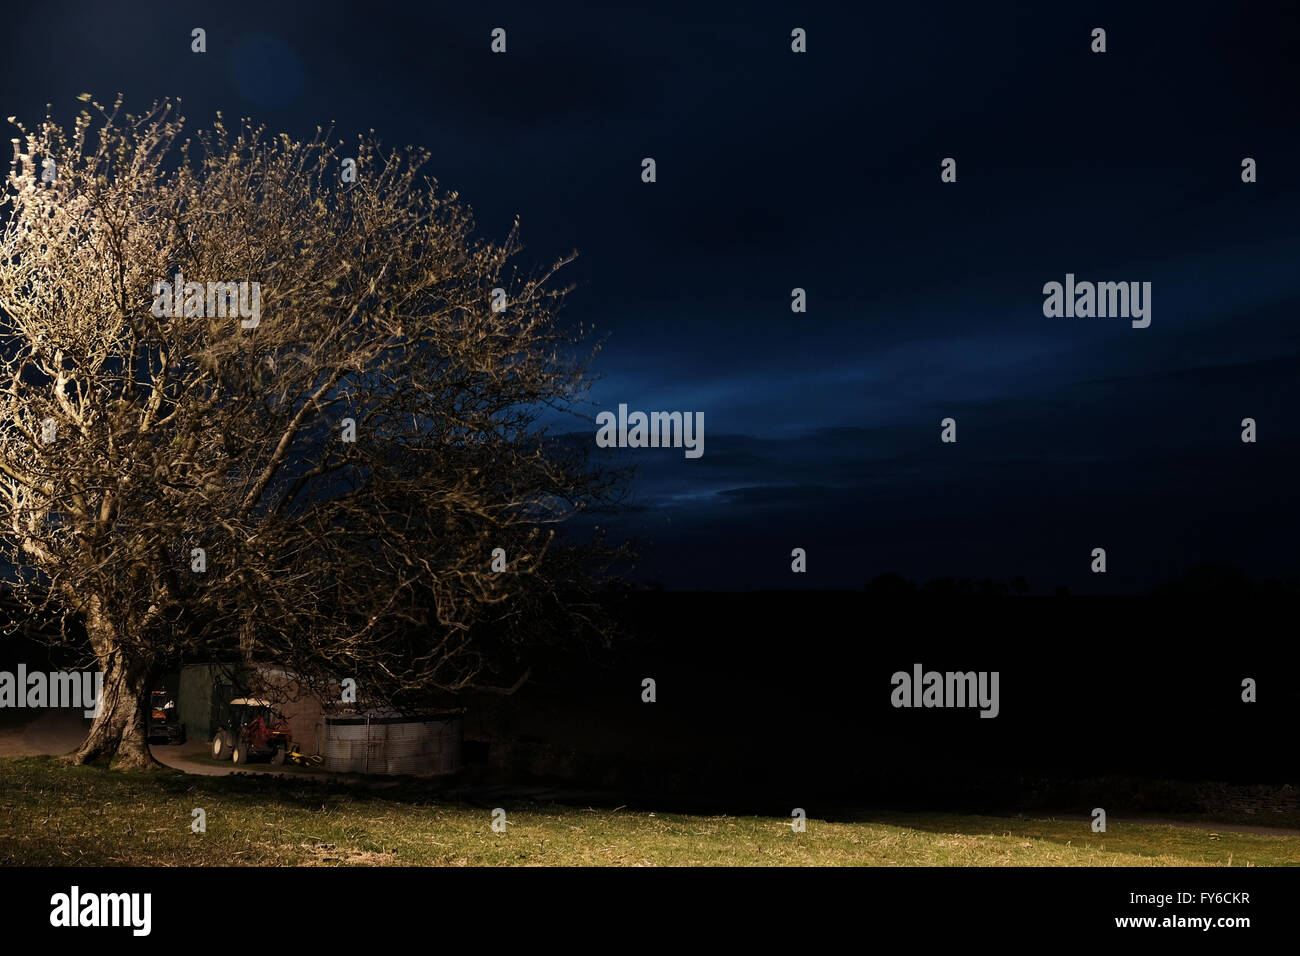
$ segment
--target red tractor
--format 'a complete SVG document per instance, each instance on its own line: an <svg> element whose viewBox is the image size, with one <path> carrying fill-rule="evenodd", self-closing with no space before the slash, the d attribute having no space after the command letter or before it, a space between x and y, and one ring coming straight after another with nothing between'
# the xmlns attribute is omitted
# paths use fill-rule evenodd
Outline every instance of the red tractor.
<svg viewBox="0 0 1300 956"><path fill-rule="evenodd" d="M273 765L283 764L292 745L287 724L283 716L274 711L269 701L250 698L238 698L230 702L230 716L226 726L217 730L212 742L212 757L219 760L231 758L235 764L243 765L254 759L268 757Z"/></svg>

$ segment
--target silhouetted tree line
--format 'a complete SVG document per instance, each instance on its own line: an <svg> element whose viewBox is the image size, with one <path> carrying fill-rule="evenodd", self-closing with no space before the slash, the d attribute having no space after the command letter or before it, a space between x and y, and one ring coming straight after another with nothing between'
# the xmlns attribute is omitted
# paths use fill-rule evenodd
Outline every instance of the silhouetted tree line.
<svg viewBox="0 0 1300 956"><path fill-rule="evenodd" d="M1029 583L1022 575L1007 579L986 577L978 579L945 577L932 579L919 586L895 572L888 572L875 577L863 587L870 596L886 599L914 597L935 598L964 597L992 597L1023 596L1029 592Z"/></svg>
<svg viewBox="0 0 1300 956"><path fill-rule="evenodd" d="M1222 562L1204 562L1177 576L1150 589L1147 594L1151 596L1191 599L1295 597L1300 594L1300 578L1278 579L1253 579L1236 566ZM919 585L895 572L885 572L866 583L863 588L872 598L891 599L916 597L933 598L950 598L1023 596L1030 593L1029 581L1023 576L1007 578L962 578L944 577L931 579ZM1052 593L1059 597L1070 596L1069 588L1057 584Z"/></svg>

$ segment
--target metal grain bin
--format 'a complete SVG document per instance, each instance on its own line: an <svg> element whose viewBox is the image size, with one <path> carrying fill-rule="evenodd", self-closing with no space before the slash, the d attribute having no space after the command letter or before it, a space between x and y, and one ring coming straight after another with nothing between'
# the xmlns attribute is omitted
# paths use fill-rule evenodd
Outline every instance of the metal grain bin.
<svg viewBox="0 0 1300 956"><path fill-rule="evenodd" d="M417 715L374 714L324 717L318 722L318 749L324 759L324 766L331 771L383 774L437 774L454 772L462 767L463 710Z"/></svg>

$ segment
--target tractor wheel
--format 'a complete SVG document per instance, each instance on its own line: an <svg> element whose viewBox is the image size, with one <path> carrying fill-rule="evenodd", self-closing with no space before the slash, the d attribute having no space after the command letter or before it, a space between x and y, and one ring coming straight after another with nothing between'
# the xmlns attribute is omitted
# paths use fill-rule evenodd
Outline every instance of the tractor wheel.
<svg viewBox="0 0 1300 956"><path fill-rule="evenodd" d="M270 760L270 764L277 766L283 765L286 760L286 748L282 747L277 747Z"/></svg>
<svg viewBox="0 0 1300 956"><path fill-rule="evenodd" d="M224 729L219 729L213 737L211 752L213 758L219 760L225 760L230 758L232 753L231 740Z"/></svg>
<svg viewBox="0 0 1300 956"><path fill-rule="evenodd" d="M250 758L250 754L248 744L241 740L235 743L233 750L232 757L233 762L238 765L244 765L248 763Z"/></svg>

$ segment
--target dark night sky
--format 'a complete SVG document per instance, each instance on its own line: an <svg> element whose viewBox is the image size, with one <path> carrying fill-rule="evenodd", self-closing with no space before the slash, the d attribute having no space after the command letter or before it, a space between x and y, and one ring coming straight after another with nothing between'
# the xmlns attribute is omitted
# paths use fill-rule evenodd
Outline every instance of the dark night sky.
<svg viewBox="0 0 1300 956"><path fill-rule="evenodd" d="M677 588L854 587L889 569L917 579L1025 575L1037 592L1065 583L1077 592L1140 591L1201 561L1228 561L1260 577L1297 575L1297 374L1300 370L1300 174L1295 102L1300 71L1300 15L1271 5L1094 3L1084 13L1046 5L923 4L897 8L759 2L572 11L539 4L40 3L13 8L0 40L2 114L37 122L47 101L69 123L83 91L139 109L162 96L180 96L192 127L207 127L218 108L303 137L332 120L344 138L372 127L386 143L430 148L430 172L473 205L482 233L498 239L518 213L530 264L580 250L567 317L595 324L608 343L596 362L596 407L705 412L705 456L688 461L678 449L623 453L638 469L630 511L609 523L644 540L641 575ZM1041 286L1070 272L1082 279L1153 282L1152 326L1134 330L1125 319L1043 317ZM1089 574L1090 550L1108 549L1109 574ZM957 418L959 443L940 444L939 419ZM790 548L808 549L809 574L790 573ZM509 53L489 53L489 32L507 28ZM809 313L790 313L792 287L808 289ZM939 182L940 159L958 159L958 183ZM808 30L809 53L790 53L790 29ZM1088 51L1094 26L1108 29L1108 53ZM1258 160L1259 183L1240 182L1243 156ZM1259 443L1242 444L1239 422L1258 419ZM190 53L192 27L207 29L208 53ZM640 182L642 157L658 160L658 183ZM594 426L571 419L560 426L594 436Z"/></svg>

